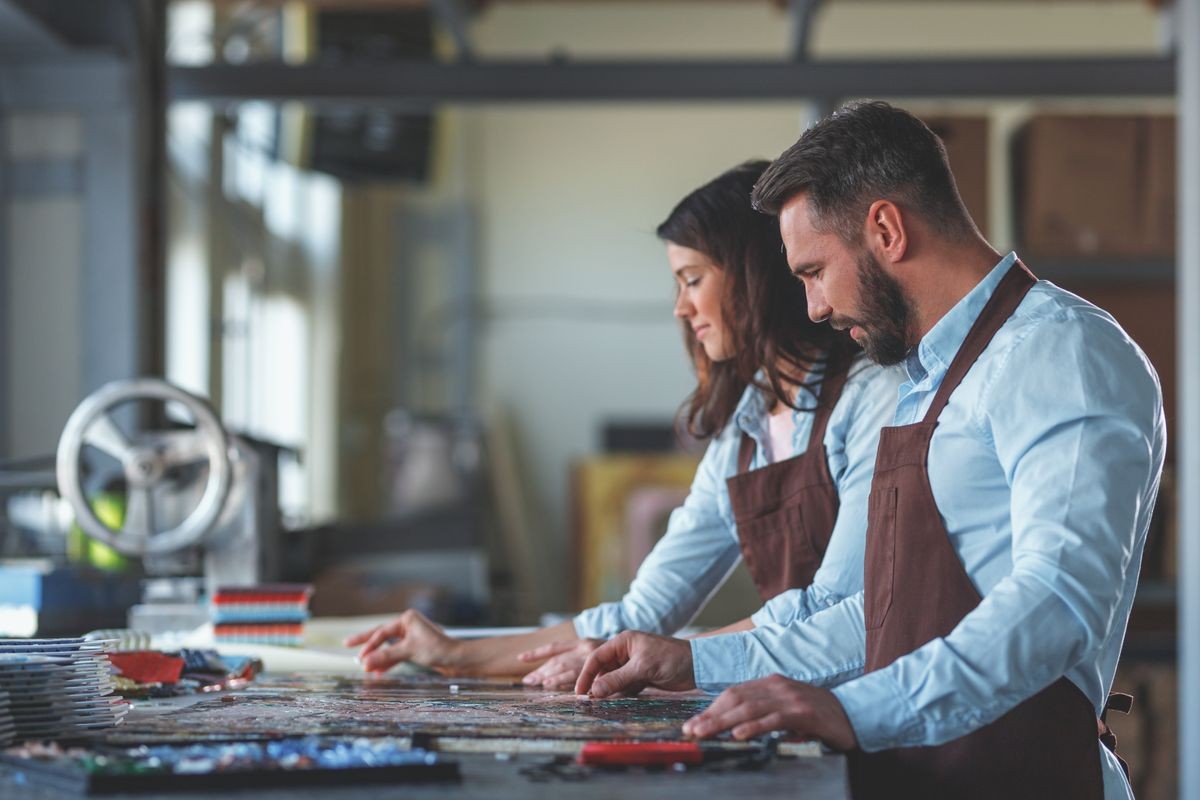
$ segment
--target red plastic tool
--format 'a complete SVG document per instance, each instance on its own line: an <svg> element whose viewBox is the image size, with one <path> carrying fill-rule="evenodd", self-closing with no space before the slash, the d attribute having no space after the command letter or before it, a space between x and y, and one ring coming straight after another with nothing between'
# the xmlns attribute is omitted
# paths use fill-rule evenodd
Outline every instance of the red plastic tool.
<svg viewBox="0 0 1200 800"><path fill-rule="evenodd" d="M668 766L674 764L698 765L704 762L704 753L699 743L691 742L588 742L583 745L577 757L577 762L582 765L595 766Z"/></svg>

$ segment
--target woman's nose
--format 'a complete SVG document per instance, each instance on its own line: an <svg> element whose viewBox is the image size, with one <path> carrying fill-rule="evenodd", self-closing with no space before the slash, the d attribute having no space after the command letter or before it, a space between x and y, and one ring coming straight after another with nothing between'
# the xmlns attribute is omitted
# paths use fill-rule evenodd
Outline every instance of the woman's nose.
<svg viewBox="0 0 1200 800"><path fill-rule="evenodd" d="M676 298L673 310L673 315L680 319L685 319L693 314L694 308L684 292L680 292Z"/></svg>

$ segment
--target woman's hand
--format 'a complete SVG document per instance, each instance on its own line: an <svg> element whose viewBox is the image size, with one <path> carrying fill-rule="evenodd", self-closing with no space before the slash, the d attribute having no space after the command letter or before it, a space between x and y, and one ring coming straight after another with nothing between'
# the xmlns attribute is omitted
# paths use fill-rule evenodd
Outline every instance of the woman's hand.
<svg viewBox="0 0 1200 800"><path fill-rule="evenodd" d="M600 639L584 639L550 643L521 653L517 657L524 662L546 661L542 665L525 675L522 682L527 686L539 686L546 689L566 690L572 687L589 655L604 642Z"/></svg>
<svg viewBox="0 0 1200 800"><path fill-rule="evenodd" d="M383 672L398 663L405 661L436 669L450 671L454 669L460 643L444 633L441 628L416 610L408 609L394 620L349 637L344 642L346 647L361 646L357 657L367 672Z"/></svg>

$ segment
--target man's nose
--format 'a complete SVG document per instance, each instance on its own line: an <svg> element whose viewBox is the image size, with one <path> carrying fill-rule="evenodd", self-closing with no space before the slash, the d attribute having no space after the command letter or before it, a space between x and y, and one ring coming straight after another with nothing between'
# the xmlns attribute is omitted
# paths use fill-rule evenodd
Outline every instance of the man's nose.
<svg viewBox="0 0 1200 800"><path fill-rule="evenodd" d="M822 291L812 283L806 287L808 314L813 322L819 323L828 319L832 315L832 310L826 301Z"/></svg>

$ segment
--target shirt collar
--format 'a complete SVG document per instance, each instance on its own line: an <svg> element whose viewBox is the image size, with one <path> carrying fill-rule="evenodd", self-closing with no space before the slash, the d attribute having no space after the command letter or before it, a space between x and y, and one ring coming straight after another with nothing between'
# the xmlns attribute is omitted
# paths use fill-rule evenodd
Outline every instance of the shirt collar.
<svg viewBox="0 0 1200 800"><path fill-rule="evenodd" d="M946 371L960 348L967 335L1001 280L1018 258L1014 252L1010 252L969 292L938 321L906 357L905 364L910 380L915 384L919 383L927 376L938 376Z"/></svg>
<svg viewBox="0 0 1200 800"><path fill-rule="evenodd" d="M765 406L761 391L752 384L747 386L735 409L734 416L735 423L741 431L757 438L762 434L762 421L765 417Z"/></svg>
<svg viewBox="0 0 1200 800"><path fill-rule="evenodd" d="M767 405L764 393L752 383L747 387L735 408L732 420L738 429L761 443L767 437ZM818 399L806 390L799 390L793 401L802 410L810 410L816 406ZM756 381L766 381L766 373L760 370L755 377ZM799 430L798 418L801 411L793 409L792 414Z"/></svg>

